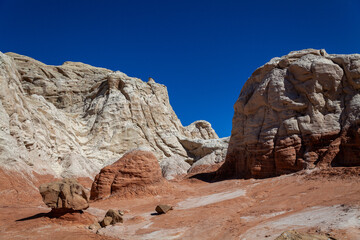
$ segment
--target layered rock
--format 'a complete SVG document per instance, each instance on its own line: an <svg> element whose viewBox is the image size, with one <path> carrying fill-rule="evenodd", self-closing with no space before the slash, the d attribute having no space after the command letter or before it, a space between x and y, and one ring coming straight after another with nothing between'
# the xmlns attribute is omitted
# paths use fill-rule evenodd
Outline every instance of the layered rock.
<svg viewBox="0 0 360 240"><path fill-rule="evenodd" d="M354 166L360 165L359 143L360 95L360 54L344 55L328 54L323 50L308 49L294 52L280 58L275 58L255 71L245 84L234 107L233 127L225 164L220 168L218 175L225 177L252 177L263 178L292 172L318 165L327 166L333 165Z"/></svg>
<svg viewBox="0 0 360 240"><path fill-rule="evenodd" d="M225 160L226 153L228 147L229 137L224 138L212 139L192 139L183 137L178 139L187 152L188 157L187 158L180 156L174 156L167 158L163 159L160 165L162 169L163 176L169 180L173 179L177 176L185 175L190 172L195 168L199 169L203 169L203 167L199 168L199 166L207 166L214 165L221 162Z"/></svg>
<svg viewBox="0 0 360 240"><path fill-rule="evenodd" d="M155 185L161 183L163 179L160 167L157 159L152 152L140 150L135 150L126 154L116 162L102 169L96 176L91 189L90 199L99 199L106 198L114 194L122 196L125 195L136 195L140 193L149 192L151 193Z"/></svg>
<svg viewBox="0 0 360 240"><path fill-rule="evenodd" d="M160 165L162 172L163 177L167 179L167 180L171 180L177 177L178 176L186 175L191 166L190 164L186 162L186 159L176 156L171 156L173 157L165 158L160 164Z"/></svg>
<svg viewBox="0 0 360 240"><path fill-rule="evenodd" d="M125 152L138 147L147 147L155 154L159 161L165 158L176 156L186 159L190 157L178 138L201 139L217 138L216 134L207 121L198 121L186 127L183 126L170 105L166 86L157 83L151 78L147 83L139 79L130 77L123 73L76 62L66 62L60 66L49 66L31 58L13 53L0 54L0 163L1 167L39 173L65 177L94 176L102 167L112 163L121 157Z"/></svg>
<svg viewBox="0 0 360 240"><path fill-rule="evenodd" d="M85 189L76 180L72 179L64 179L60 181L42 184L39 188L40 193L44 202L48 207L52 208L52 211L56 213L63 213L82 210L89 208L88 200L88 196Z"/></svg>

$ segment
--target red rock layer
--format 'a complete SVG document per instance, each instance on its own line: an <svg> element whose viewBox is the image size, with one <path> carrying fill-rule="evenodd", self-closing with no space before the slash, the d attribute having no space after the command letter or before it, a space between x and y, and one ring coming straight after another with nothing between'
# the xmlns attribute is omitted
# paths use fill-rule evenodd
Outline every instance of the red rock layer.
<svg viewBox="0 0 360 240"><path fill-rule="evenodd" d="M161 182L163 179L157 158L151 152L136 150L126 154L116 162L111 165L104 167L96 177L92 185L90 199L99 199L108 197L113 194L120 195L134 195L151 190L152 185Z"/></svg>
<svg viewBox="0 0 360 240"><path fill-rule="evenodd" d="M275 147L263 144L259 144L247 147L227 154L226 160L216 175L221 178L228 177L253 178L262 178L271 177L294 172L307 168L311 168L317 166L323 167L340 166L360 166L360 128L354 126L340 134L335 132L321 135L317 134L301 137L295 135L281 139L276 140Z"/></svg>

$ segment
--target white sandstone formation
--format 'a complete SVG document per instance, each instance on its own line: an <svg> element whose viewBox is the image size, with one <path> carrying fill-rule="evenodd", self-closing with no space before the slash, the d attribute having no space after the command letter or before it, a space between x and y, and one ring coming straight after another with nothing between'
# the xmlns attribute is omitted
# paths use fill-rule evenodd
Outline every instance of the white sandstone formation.
<svg viewBox="0 0 360 240"><path fill-rule="evenodd" d="M175 156L184 159L189 158L188 153L179 139L187 138L191 140L212 139L218 138L215 132L207 121L198 121L186 127L183 126L170 105L166 86L157 83L152 79L146 82L136 78L129 77L123 73L76 62L66 62L60 66L49 66L31 58L13 53L0 54L0 163L1 167L40 173L66 177L93 176L103 167L119 159L126 152L137 147L145 147L151 150L159 160Z"/></svg>

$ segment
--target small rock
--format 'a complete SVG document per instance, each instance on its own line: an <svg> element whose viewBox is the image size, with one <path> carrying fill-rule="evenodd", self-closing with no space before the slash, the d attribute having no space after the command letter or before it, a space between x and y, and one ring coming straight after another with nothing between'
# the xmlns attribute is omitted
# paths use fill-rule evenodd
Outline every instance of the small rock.
<svg viewBox="0 0 360 240"><path fill-rule="evenodd" d="M106 216L100 223L101 227L105 227L111 225L112 221L113 221L112 217Z"/></svg>
<svg viewBox="0 0 360 240"><path fill-rule="evenodd" d="M158 205L157 207L156 205L155 211L160 214L164 214L168 212L168 211L173 209L171 206L167 205Z"/></svg>
<svg viewBox="0 0 360 240"><path fill-rule="evenodd" d="M119 215L122 216L125 214L125 211L121 210L118 210Z"/></svg>
<svg viewBox="0 0 360 240"><path fill-rule="evenodd" d="M97 231L97 230L101 228L100 224L98 223L93 223L95 224L91 224L88 228L91 230Z"/></svg>
<svg viewBox="0 0 360 240"><path fill-rule="evenodd" d="M109 209L106 214L105 217L105 218L107 217L111 217L112 219L111 223L112 225L121 222L119 223L123 223L123 219L122 217L123 213L122 216L119 211L116 211L112 209Z"/></svg>

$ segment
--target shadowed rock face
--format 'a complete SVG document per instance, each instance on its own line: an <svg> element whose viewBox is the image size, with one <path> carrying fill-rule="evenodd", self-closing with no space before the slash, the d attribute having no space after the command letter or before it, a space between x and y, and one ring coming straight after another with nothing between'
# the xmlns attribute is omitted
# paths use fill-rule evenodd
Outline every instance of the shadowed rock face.
<svg viewBox="0 0 360 240"><path fill-rule="evenodd" d="M318 165L327 166L333 165L354 166L360 165L360 135L359 123L360 111L360 54L346 55L327 54L324 50L307 49L293 52L280 58L275 58L255 71L245 84L234 107L233 127L225 163L218 171L218 175L222 177L250 177L261 178L274 176L293 172Z"/></svg>
<svg viewBox="0 0 360 240"><path fill-rule="evenodd" d="M108 166L101 169L100 173L96 176L91 189L90 199L99 199L108 197L112 194L124 195L125 194L135 195L141 193L151 191L151 189L155 184L160 183L164 180L161 171L157 158L151 152L139 150L135 150L126 154L116 162Z"/></svg>

